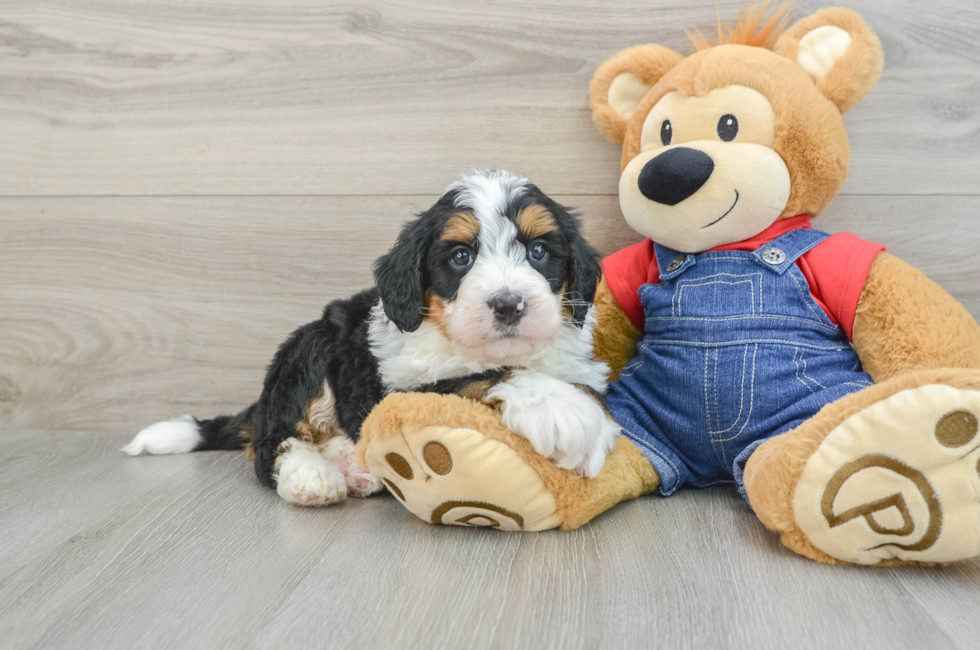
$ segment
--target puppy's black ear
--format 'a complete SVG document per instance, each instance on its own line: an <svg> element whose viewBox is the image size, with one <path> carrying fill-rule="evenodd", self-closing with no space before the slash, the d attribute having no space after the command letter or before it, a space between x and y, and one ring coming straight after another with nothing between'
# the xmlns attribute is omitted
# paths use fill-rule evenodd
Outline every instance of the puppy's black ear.
<svg viewBox="0 0 980 650"><path fill-rule="evenodd" d="M574 212L558 206L563 214L559 214L559 221L565 234L569 252L567 272L567 286L565 298L572 304L572 320L578 327L582 327L588 312L594 301L597 288L602 272L599 253L582 237L578 218Z"/></svg>
<svg viewBox="0 0 980 650"><path fill-rule="evenodd" d="M428 244L428 233L425 219L423 215L404 226L394 246L388 253L377 260L374 266L374 276L386 316L402 331L409 332L417 330L423 322L424 298L424 259Z"/></svg>

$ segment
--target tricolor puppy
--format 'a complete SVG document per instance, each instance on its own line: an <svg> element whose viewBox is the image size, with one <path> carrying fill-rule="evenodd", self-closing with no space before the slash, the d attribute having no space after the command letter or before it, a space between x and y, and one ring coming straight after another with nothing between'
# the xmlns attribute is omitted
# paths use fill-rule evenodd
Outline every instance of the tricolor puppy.
<svg viewBox="0 0 980 650"><path fill-rule="evenodd" d="M124 450L131 454L161 454L248 447L259 480L292 503L323 505L379 491L382 484L354 461L353 446L364 418L387 392L428 390L459 393L494 404L509 427L528 438L539 453L554 458L558 465L595 477L620 430L602 407L608 366L593 359L592 302L601 270L596 252L582 239L577 218L526 180L500 170L471 173L449 187L435 205L404 226L393 248L375 264L376 288L328 304L321 319L301 327L281 345L268 369L260 399L237 415L198 420L190 416L153 425L141 431Z"/></svg>

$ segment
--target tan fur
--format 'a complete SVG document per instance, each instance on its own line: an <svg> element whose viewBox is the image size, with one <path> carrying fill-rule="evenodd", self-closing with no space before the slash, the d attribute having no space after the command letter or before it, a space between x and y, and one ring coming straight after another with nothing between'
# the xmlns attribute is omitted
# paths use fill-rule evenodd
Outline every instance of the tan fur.
<svg viewBox="0 0 980 650"><path fill-rule="evenodd" d="M459 212L454 214L448 219L444 229L440 237L441 240L469 244L476 240L479 230L479 224L476 218L473 214L466 212Z"/></svg>
<svg viewBox="0 0 980 650"><path fill-rule="evenodd" d="M844 113L866 96L879 79L883 66L883 55L880 40L855 12L839 8L827 8L801 20L779 38L775 47L775 52L791 60L796 60L800 42L804 35L817 28L828 25L842 28L850 34L852 40L846 52L817 86L821 94L835 104L840 112Z"/></svg>
<svg viewBox="0 0 980 650"><path fill-rule="evenodd" d="M858 306L853 328L853 345L861 359L864 369L877 382L908 372L928 368L967 368L980 369L980 327L964 307L920 271L884 251L878 255L870 270Z"/></svg>
<svg viewBox="0 0 980 650"><path fill-rule="evenodd" d="M369 415L362 427L360 440L357 445L358 461L366 466L365 452L369 443L387 436L400 436L401 432L429 426L442 426L477 430L488 438L502 442L512 449L535 471L555 500L562 524L561 530L574 530L614 505L652 491L660 484L654 469L630 441L620 438L615 449L609 456L599 476L594 479L581 479L575 471L557 468L552 461L537 454L529 441L503 426L499 413L489 407L458 396L417 393L388 395Z"/></svg>
<svg viewBox="0 0 980 650"><path fill-rule="evenodd" d="M239 431L239 437L243 444L243 448L246 454L246 457L249 462L254 462L255 458L254 450L251 444L252 432L251 425L244 427Z"/></svg>
<svg viewBox="0 0 980 650"><path fill-rule="evenodd" d="M597 288L595 299L597 322L595 329L594 348L593 352L596 359L606 362L610 367L609 381L616 381L623 367L636 355L638 342L643 334L632 322L620 306L608 285L606 279L602 278Z"/></svg>
<svg viewBox="0 0 980 650"><path fill-rule="evenodd" d="M621 170L640 153L641 126L655 103L672 90L700 98L713 90L735 84L754 89L771 101L776 117L776 136L772 147L784 160L790 173L792 192L781 219L803 214L818 216L838 193L849 169L850 149L841 113L862 98L877 81L882 65L881 43L855 12L843 9L825 9L797 23L778 39L774 51L743 44L719 44L684 58L653 44L624 51L598 68L590 87L594 118L600 130L611 140L623 144ZM821 84L817 84L794 62L800 39L811 30L824 25L836 25L850 32L853 40L844 57L833 66ZM616 75L631 72L650 81L652 88L627 121L608 106L608 89ZM781 20L778 14L757 33L766 35L761 44L765 46ZM751 13L740 29L743 35L762 19L757 13ZM732 33L721 40L754 40Z"/></svg>
<svg viewBox="0 0 980 650"><path fill-rule="evenodd" d="M325 393L330 390L325 381L319 394L304 407L303 417L296 425L297 439L318 446L322 445L331 439L342 433L337 422L332 398Z"/></svg>
<svg viewBox="0 0 980 650"><path fill-rule="evenodd" d="M707 49L716 45L735 44L773 49L778 39L784 30L789 19L789 12L792 2L785 2L764 21L767 11L767 2L757 6L749 6L742 10L734 27L724 27L719 14L715 43L710 43L697 29L686 33L697 50Z"/></svg>
<svg viewBox="0 0 980 650"><path fill-rule="evenodd" d="M660 80L665 73L677 65L683 58L680 54L658 45L642 45L622 51L601 66L596 72L590 84L590 95L594 122L606 138L617 144L623 143L628 120L616 112L608 103L609 90L617 75L628 72L636 75L642 83L652 86Z"/></svg>
<svg viewBox="0 0 980 650"><path fill-rule="evenodd" d="M776 119L773 149L779 153L789 169L792 190L782 218L803 214L818 216L838 192L846 177L849 166L850 151L844 123L838 108L818 92L811 79L792 61L765 49L740 45L722 45L691 55L666 74L639 105L627 124L621 161L621 169L640 153L642 124L653 107L665 94L676 90L690 96L703 96L715 89L737 84L756 90L768 99L772 105Z"/></svg>
<svg viewBox="0 0 980 650"><path fill-rule="evenodd" d="M521 232L531 239L539 237L556 230L558 226L553 215L541 205L533 205L526 208L519 213L516 219L516 224Z"/></svg>
<svg viewBox="0 0 980 650"><path fill-rule="evenodd" d="M944 368L918 371L897 376L847 396L823 408L818 414L795 430L768 440L751 455L745 469L745 487L754 511L765 526L781 535L782 542L793 551L811 559L828 564L846 564L817 549L795 523L792 507L794 490L807 461L827 435L844 420L867 407L903 390L931 384L941 384L965 389L980 390L980 371L969 369L955 369ZM890 566L906 563L899 560L891 560L874 566Z"/></svg>
<svg viewBox="0 0 980 650"><path fill-rule="evenodd" d="M427 291L425 298L425 303L424 320L431 323L435 324L446 338L450 338L446 329L445 316L445 312L446 302L432 291Z"/></svg>

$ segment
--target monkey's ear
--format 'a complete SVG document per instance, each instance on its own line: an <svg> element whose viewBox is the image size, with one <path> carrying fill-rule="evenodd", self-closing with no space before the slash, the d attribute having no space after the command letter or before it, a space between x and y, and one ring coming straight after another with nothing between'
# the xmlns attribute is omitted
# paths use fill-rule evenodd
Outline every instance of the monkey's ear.
<svg viewBox="0 0 980 650"><path fill-rule="evenodd" d="M683 57L670 49L653 44L634 47L621 52L598 68L590 84L590 95L594 121L605 137L614 143L622 144L625 136L626 124L641 101L666 72L680 63Z"/></svg>
<svg viewBox="0 0 980 650"><path fill-rule="evenodd" d="M428 234L423 215L403 227L393 248L386 254L377 260L374 266L374 274L385 314L401 331L410 332L417 330L423 322L424 302L423 265L428 243Z"/></svg>
<svg viewBox="0 0 980 650"><path fill-rule="evenodd" d="M842 114L866 96L878 81L883 67L883 54L879 38L855 12L840 8L827 8L799 21L780 37L773 51L794 61L812 78L820 92L837 106Z"/></svg>

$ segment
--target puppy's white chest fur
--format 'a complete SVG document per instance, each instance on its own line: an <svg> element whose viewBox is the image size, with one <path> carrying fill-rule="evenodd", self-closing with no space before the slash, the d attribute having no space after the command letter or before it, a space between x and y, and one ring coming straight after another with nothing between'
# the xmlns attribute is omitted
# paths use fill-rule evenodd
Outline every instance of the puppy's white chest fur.
<svg viewBox="0 0 980 650"><path fill-rule="evenodd" d="M609 370L608 365L593 358L593 328L596 322L593 307L589 312L581 329L570 323L563 324L549 344L529 353L491 359L476 359L466 350L448 340L435 324L424 322L415 332L402 332L386 317L379 301L372 310L369 331L370 347L379 363L379 372L387 391L410 391L446 378L462 377L504 367L529 368L565 382L582 384L604 394Z"/></svg>

